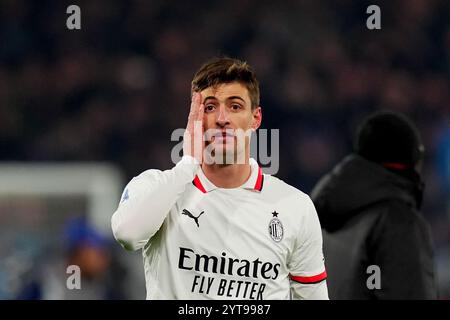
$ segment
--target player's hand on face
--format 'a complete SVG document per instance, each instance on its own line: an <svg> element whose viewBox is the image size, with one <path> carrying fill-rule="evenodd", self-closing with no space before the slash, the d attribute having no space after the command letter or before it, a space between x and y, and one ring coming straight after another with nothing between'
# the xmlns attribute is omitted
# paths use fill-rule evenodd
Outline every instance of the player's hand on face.
<svg viewBox="0 0 450 320"><path fill-rule="evenodd" d="M200 93L194 92L192 96L191 106L187 125L186 130L184 134L183 145L183 154L191 156L195 158L200 163L202 163L204 145L203 138L203 132L204 130L203 125L204 105L202 102L202 97Z"/></svg>

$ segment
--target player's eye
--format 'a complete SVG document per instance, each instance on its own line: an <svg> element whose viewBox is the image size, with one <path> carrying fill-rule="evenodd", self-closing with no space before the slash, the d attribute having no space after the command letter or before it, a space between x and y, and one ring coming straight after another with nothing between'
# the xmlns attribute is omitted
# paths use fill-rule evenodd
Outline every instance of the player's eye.
<svg viewBox="0 0 450 320"><path fill-rule="evenodd" d="M205 106L204 112L206 112L206 113L214 111L215 107L215 105L211 104L209 104Z"/></svg>
<svg viewBox="0 0 450 320"><path fill-rule="evenodd" d="M242 108L242 106L238 104L232 104L231 107L232 110L235 111L236 111Z"/></svg>

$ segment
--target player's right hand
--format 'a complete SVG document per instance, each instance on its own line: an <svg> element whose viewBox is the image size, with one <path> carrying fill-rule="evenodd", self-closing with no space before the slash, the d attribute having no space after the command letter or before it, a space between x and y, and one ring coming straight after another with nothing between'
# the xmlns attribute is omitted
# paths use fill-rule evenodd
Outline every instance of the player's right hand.
<svg viewBox="0 0 450 320"><path fill-rule="evenodd" d="M203 135L204 129L203 125L204 105L202 102L202 95L198 92L194 92L192 96L191 106L186 129L184 134L183 141L183 155L193 156L199 163L202 163L204 146Z"/></svg>

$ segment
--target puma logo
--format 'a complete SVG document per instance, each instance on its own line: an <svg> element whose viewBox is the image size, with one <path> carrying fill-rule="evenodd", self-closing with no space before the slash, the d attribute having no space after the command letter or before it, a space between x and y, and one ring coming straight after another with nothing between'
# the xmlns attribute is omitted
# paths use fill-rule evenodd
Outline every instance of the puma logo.
<svg viewBox="0 0 450 320"><path fill-rule="evenodd" d="M186 215L194 220L198 227L199 227L199 225L198 220L200 216L205 212L203 210L197 217L192 214L192 213L185 209L183 209L182 214Z"/></svg>

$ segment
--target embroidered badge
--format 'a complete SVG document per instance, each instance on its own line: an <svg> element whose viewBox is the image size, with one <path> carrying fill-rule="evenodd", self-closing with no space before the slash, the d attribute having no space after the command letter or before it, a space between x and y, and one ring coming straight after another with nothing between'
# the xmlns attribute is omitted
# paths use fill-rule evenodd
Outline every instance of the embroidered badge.
<svg viewBox="0 0 450 320"><path fill-rule="evenodd" d="M268 230L271 237L275 242L279 242L282 240L284 232L282 223L281 222L278 217L279 212L278 214L275 210L272 214L273 216L269 224Z"/></svg>

